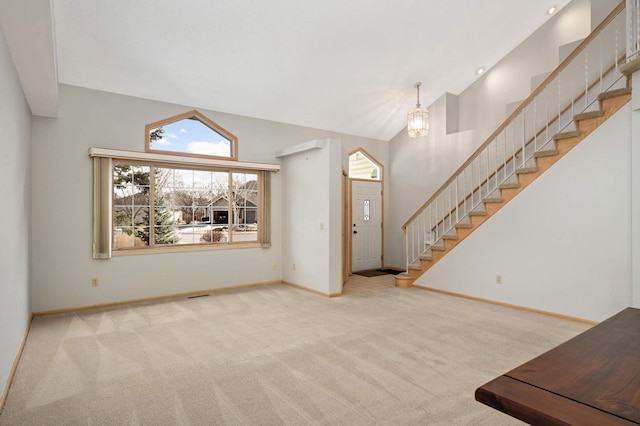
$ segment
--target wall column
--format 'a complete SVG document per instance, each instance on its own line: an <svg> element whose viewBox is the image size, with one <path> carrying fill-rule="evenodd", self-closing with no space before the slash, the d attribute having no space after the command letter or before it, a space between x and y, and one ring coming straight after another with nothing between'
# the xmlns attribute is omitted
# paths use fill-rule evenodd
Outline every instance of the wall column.
<svg viewBox="0 0 640 426"><path fill-rule="evenodd" d="M632 86L631 147L631 280L631 304L633 307L640 308L640 69L632 73ZM637 58L635 62L640 61ZM640 62L636 65L640 66Z"/></svg>
<svg viewBox="0 0 640 426"><path fill-rule="evenodd" d="M621 71L627 75L631 80L632 93L631 130L631 201L631 278L630 292L631 306L640 308L640 58L636 58L622 66Z"/></svg>

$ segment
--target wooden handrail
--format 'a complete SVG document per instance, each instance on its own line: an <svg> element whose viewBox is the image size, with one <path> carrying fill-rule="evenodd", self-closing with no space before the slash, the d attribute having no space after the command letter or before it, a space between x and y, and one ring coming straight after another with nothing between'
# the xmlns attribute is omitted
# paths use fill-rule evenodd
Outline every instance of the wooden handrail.
<svg viewBox="0 0 640 426"><path fill-rule="evenodd" d="M448 186L449 186L462 171L473 162L480 153L519 115L552 80L556 78L565 67L582 52L585 48L608 24L612 22L621 11L625 9L625 2L623 1L577 46L572 53L567 56L564 60L506 119L476 150L452 175L439 189L435 191L431 197L417 209L415 213L403 224L402 229L405 233L408 225Z"/></svg>

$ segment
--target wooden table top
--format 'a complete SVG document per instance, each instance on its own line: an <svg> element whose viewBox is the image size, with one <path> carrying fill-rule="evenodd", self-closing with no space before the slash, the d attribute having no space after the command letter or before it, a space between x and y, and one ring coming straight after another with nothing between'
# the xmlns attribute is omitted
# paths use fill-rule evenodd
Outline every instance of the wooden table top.
<svg viewBox="0 0 640 426"><path fill-rule="evenodd" d="M574 424L578 425L601 424L621 425L640 424L640 309L628 308L561 345L493 380L476 390L476 400L532 424Z"/></svg>

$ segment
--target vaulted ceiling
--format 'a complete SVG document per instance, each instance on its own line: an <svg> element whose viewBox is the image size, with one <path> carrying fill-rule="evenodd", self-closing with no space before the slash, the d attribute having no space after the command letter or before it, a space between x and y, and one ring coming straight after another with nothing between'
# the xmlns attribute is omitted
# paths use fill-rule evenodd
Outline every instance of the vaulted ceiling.
<svg viewBox="0 0 640 426"><path fill-rule="evenodd" d="M545 11L554 4L561 8L570 0L377 0L326 0L315 2L300 0L251 1L245 0L0 0L0 20L33 114L56 116L57 83L62 83L201 108L385 140L389 140L406 126L406 113L416 104L415 82L421 81L421 103L426 107L445 92L459 94L478 77L473 72L480 66L491 67L549 18Z"/></svg>

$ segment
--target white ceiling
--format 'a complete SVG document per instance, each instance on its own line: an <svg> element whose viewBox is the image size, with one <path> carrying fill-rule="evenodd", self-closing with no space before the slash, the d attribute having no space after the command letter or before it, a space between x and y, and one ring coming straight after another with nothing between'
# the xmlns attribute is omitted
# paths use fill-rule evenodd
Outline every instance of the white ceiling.
<svg viewBox="0 0 640 426"><path fill-rule="evenodd" d="M414 82L422 81L421 100L425 107L446 92L459 94L478 77L473 73L480 65L491 67L550 17L544 12L552 5L565 6L570 0L325 0L321 1L289 0L254 1L248 0L50 0L52 4L53 39L58 81L67 84L253 117L385 140L390 139L406 126L406 114L415 104Z"/></svg>

